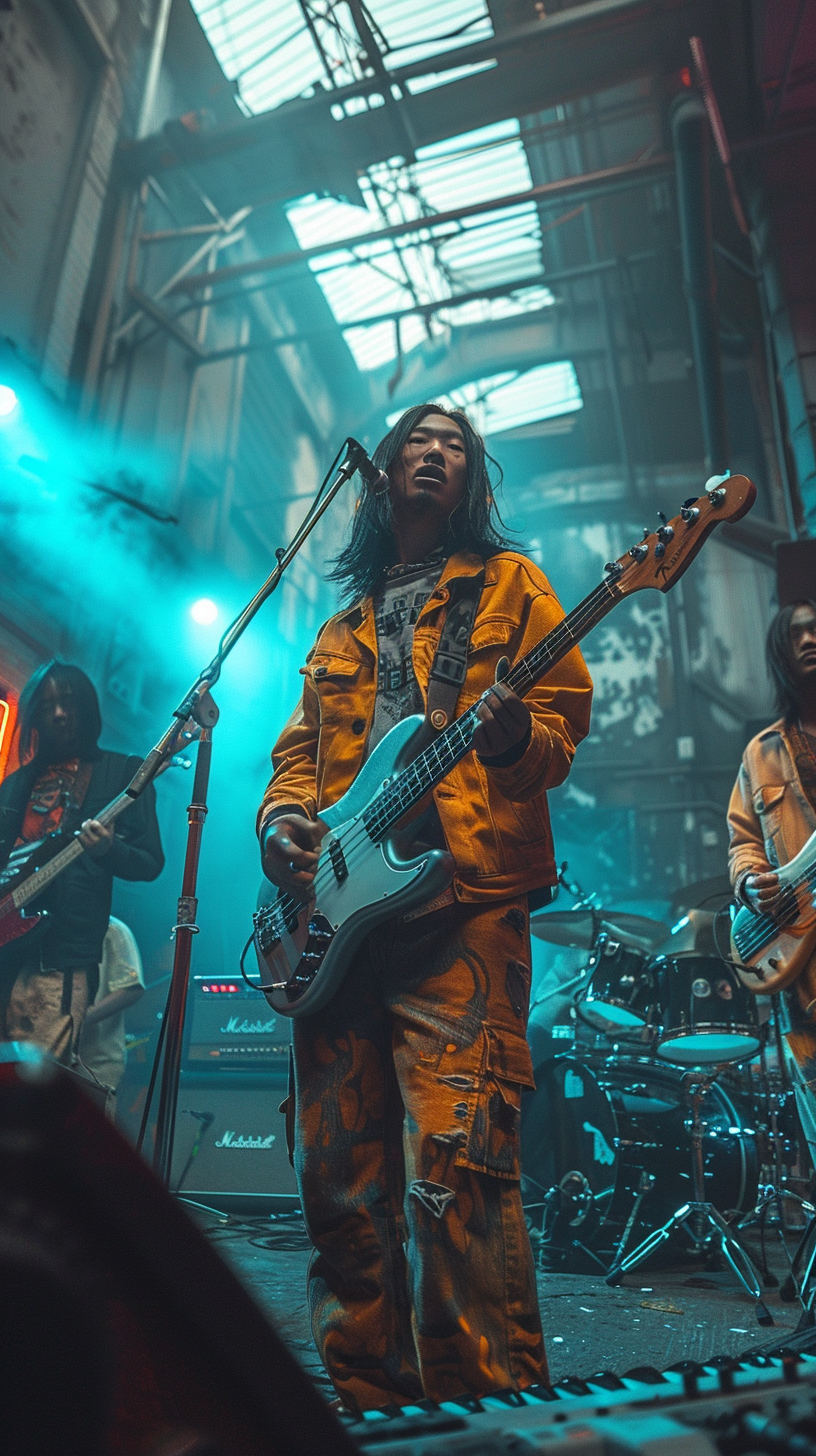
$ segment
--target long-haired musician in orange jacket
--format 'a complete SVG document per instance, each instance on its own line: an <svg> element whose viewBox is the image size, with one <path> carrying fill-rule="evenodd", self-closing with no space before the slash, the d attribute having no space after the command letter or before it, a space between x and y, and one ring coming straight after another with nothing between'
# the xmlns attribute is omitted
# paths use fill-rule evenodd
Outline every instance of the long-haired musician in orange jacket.
<svg viewBox="0 0 816 1456"><path fill-rule="evenodd" d="M729 805L729 869L737 900L759 913L772 910L781 890L777 870L796 856L816 829L816 601L807 599L784 606L772 620L767 637L766 655L780 717L747 744ZM783 1020L800 1117L812 1156L816 1161L816 951L804 966L793 984L781 993Z"/></svg>
<svg viewBox="0 0 816 1456"><path fill-rule="evenodd" d="M525 1033L530 981L529 902L534 893L543 904L557 878L545 791L563 782L589 725L592 684L577 647L522 700L498 678L564 617L548 581L529 559L509 549L497 530L483 442L462 413L426 403L404 414L374 453L388 480L362 492L349 543L332 572L351 604L325 624L304 669L303 697L273 749L274 772L258 817L265 873L274 884L302 896L314 879L321 836L319 811L344 795L370 752L394 723L425 708L447 612L472 596L456 714L485 694L473 749L434 790L432 805L411 830L425 843L447 848L456 867L449 891L403 919L391 919L368 934L333 999L321 1010L294 1022L294 1158L307 1226L316 1251L308 1277L314 1339L343 1404L353 1410L530 1385L547 1377L533 1263L520 1199L519 1113L522 1090L534 1084ZM439 709L431 714L436 729L450 719Z"/></svg>

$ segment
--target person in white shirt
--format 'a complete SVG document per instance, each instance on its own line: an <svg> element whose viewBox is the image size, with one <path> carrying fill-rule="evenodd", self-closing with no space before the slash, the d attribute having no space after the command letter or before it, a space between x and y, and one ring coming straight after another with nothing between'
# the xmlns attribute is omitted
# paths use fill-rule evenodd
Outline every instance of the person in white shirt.
<svg viewBox="0 0 816 1456"><path fill-rule="evenodd" d="M135 939L127 924L111 916L103 944L102 958L99 968L99 987L93 1004L86 1013L79 1048L80 1063L93 1079L110 1089L106 1111L111 1117L115 1117L116 1091L124 1073L126 1061L125 1012L145 993L141 956Z"/></svg>

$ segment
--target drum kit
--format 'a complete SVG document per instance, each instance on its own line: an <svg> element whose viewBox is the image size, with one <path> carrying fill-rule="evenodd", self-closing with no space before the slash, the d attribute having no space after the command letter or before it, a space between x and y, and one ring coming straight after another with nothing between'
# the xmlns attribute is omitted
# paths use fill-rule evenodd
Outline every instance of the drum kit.
<svg viewBox="0 0 816 1456"><path fill-rule="evenodd" d="M776 1285L764 1254L765 1221L775 1223L787 1253L784 1198L810 1214L811 1206L788 1186L801 1158L792 1091L786 1078L778 1019L743 986L733 962L719 948L727 922L720 911L690 908L672 926L646 916L598 908L582 896L572 910L545 910L530 920L533 937L589 953L580 971L546 996L573 991L569 1022L551 1027L535 1068L536 1091L526 1095L522 1108L522 1195L542 1269L599 1269L612 1285L654 1253L676 1230L685 1234L692 1252L717 1267L722 1257L752 1299L761 1325L774 1322L762 1299L761 1283ZM763 1237L761 1273L742 1241L740 1229L759 1223ZM786 1282L792 1299L803 1295L795 1278Z"/></svg>

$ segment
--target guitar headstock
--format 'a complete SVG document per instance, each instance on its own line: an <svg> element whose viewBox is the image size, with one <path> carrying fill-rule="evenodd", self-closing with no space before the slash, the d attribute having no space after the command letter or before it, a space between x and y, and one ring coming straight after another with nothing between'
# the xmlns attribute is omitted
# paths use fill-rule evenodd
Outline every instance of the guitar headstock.
<svg viewBox="0 0 816 1456"><path fill-rule="evenodd" d="M756 497L756 486L744 475L734 475L727 478L700 496L686 501L677 516L659 526L655 531L649 532L622 557L607 566L607 583L623 596L648 587L667 592L683 574L700 549L705 539L719 523L737 521L750 510Z"/></svg>

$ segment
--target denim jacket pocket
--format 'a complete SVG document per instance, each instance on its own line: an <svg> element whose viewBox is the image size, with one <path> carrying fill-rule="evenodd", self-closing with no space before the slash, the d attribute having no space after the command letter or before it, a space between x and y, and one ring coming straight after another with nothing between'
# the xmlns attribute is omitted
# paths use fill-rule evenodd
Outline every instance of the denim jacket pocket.
<svg viewBox="0 0 816 1456"><path fill-rule="evenodd" d="M352 710L357 699L356 682L361 666L360 660L347 656L316 651L310 658L306 670L319 702L321 724L328 722L345 721L353 715Z"/></svg>

